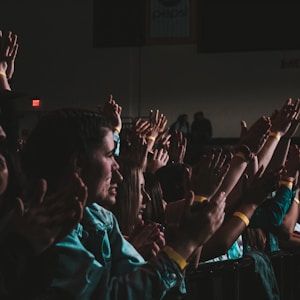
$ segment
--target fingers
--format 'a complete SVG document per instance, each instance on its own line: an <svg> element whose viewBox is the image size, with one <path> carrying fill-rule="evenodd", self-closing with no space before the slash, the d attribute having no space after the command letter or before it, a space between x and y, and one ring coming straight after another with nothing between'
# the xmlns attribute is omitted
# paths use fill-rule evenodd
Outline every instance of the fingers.
<svg viewBox="0 0 300 300"><path fill-rule="evenodd" d="M243 119L240 124L241 124L241 131L240 135L241 137L245 134L247 133L247 125L245 121Z"/></svg>
<svg viewBox="0 0 300 300"><path fill-rule="evenodd" d="M34 185L34 189L32 194L30 197L30 199L31 207L35 207L40 205L44 200L47 190L47 183L45 179L41 179Z"/></svg>
<svg viewBox="0 0 300 300"><path fill-rule="evenodd" d="M218 204L225 205L226 197L226 196L225 192L221 191L217 193L211 198L210 203L214 203Z"/></svg>
<svg viewBox="0 0 300 300"><path fill-rule="evenodd" d="M24 214L24 204L21 198L17 197L16 202L15 209L15 213L20 216L23 216Z"/></svg>

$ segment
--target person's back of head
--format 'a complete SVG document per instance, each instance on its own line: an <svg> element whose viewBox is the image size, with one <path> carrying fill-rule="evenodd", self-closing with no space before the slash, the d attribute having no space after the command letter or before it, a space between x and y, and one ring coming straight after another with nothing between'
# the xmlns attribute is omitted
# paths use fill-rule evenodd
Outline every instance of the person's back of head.
<svg viewBox="0 0 300 300"><path fill-rule="evenodd" d="M183 199L185 197L185 193L184 178L186 170L191 168L190 164L182 163L176 163L174 164L169 164L158 169L156 173L155 173L158 178L164 195L164 199L167 203Z"/></svg>
<svg viewBox="0 0 300 300"><path fill-rule="evenodd" d="M197 112L194 114L194 120L200 120L204 118L204 113L201 111Z"/></svg>

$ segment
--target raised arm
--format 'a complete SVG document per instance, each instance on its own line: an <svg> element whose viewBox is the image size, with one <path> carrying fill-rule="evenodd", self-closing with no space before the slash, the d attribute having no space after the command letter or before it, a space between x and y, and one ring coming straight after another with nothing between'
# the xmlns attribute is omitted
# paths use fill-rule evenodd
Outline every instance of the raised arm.
<svg viewBox="0 0 300 300"><path fill-rule="evenodd" d="M263 116L257 120L248 130L244 121L242 121L242 133L238 143L235 148L235 152L232 158L229 162L230 167L228 172L224 179L222 184L218 190L223 191L228 195L230 193L237 183L244 172L250 161L252 161L255 156L260 150L263 146L269 134L269 130L271 126L270 118ZM231 205L227 200L227 205Z"/></svg>
<svg viewBox="0 0 300 300"><path fill-rule="evenodd" d="M201 260L203 261L217 257L226 253L248 225L253 214L258 206L264 202L269 193L273 191L278 185L280 174L279 172L271 172L269 173L265 173L262 177L256 176L249 187L246 187L246 178L245 181L245 189L241 199L240 203L236 208L235 212L226 219L222 225L210 239L204 245L202 249Z"/></svg>
<svg viewBox="0 0 300 300"><path fill-rule="evenodd" d="M294 104L293 101L290 97L282 107L279 111L276 110L271 117L271 127L270 134L263 148L257 153L258 159L259 167L263 166L264 171L270 162L276 148L281 138L284 138L285 135L289 130L293 121L296 120L299 112L299 100L296 100ZM276 158L277 161L284 161L283 157L286 153L286 147L288 144L287 142L284 146L284 141L278 154L282 157L280 159ZM292 128L289 134L291 136L293 129L297 129L298 126L296 121L295 121L294 128ZM273 161L273 167L276 161Z"/></svg>
<svg viewBox="0 0 300 300"><path fill-rule="evenodd" d="M11 90L8 80L12 78L14 71L14 65L18 49L17 39L17 35L12 33L10 30L4 37L2 31L0 31L0 88L6 90Z"/></svg>

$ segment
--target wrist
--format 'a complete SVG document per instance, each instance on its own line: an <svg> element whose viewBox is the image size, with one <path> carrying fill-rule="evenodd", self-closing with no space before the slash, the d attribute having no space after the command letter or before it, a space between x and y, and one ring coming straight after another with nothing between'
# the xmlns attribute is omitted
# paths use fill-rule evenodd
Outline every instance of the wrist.
<svg viewBox="0 0 300 300"><path fill-rule="evenodd" d="M121 126L116 126L113 128L116 133L120 134L121 130Z"/></svg>
<svg viewBox="0 0 300 300"><path fill-rule="evenodd" d="M208 197L207 197L203 195L195 195L194 200L196 202L202 202L208 200Z"/></svg>
<svg viewBox="0 0 300 300"><path fill-rule="evenodd" d="M277 139L279 141L281 138L281 132L277 131L273 131L271 130L269 134L269 138L270 137Z"/></svg>
<svg viewBox="0 0 300 300"><path fill-rule="evenodd" d="M186 268L187 264L187 259L181 255L178 251L176 251L173 247L166 245L162 250L165 254L177 264L182 271Z"/></svg>
<svg viewBox="0 0 300 300"><path fill-rule="evenodd" d="M176 241L170 242L167 243L165 247L170 247L180 255L184 260L188 261L188 260L191 256L197 247L187 240L185 241L183 240L178 243Z"/></svg>
<svg viewBox="0 0 300 300"><path fill-rule="evenodd" d="M243 159L248 163L254 159L255 155L255 153L253 153L247 145L243 144L236 148L236 151L234 155L235 157L239 157Z"/></svg>
<svg viewBox="0 0 300 300"><path fill-rule="evenodd" d="M3 72L0 68L0 76L2 76L6 78L7 78L6 73L4 70Z"/></svg>
<svg viewBox="0 0 300 300"><path fill-rule="evenodd" d="M287 180L282 179L279 181L279 185L282 186L284 186L290 189L290 191L293 187L293 181L290 176L288 179L287 177Z"/></svg>

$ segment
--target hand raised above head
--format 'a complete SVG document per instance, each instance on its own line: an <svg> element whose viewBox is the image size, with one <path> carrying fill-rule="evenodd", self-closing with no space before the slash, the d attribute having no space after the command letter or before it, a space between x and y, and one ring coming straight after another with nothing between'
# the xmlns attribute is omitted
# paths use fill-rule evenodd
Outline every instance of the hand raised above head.
<svg viewBox="0 0 300 300"><path fill-rule="evenodd" d="M9 30L5 36L2 35L2 31L0 31L0 70L5 72L6 74L7 79L11 79L13 75L14 71L14 65L19 46L17 42L17 35L13 33Z"/></svg>
<svg viewBox="0 0 300 300"><path fill-rule="evenodd" d="M271 121L269 117L263 116L258 119L258 120L254 122L250 128L248 129L245 121L242 121L241 124L242 129L240 138L235 148L237 148L237 149L243 145L244 145L255 155L259 152L265 143L269 135L270 130L271 126Z"/></svg>
<svg viewBox="0 0 300 300"><path fill-rule="evenodd" d="M182 132L183 131L177 130L175 130L171 132L169 151L170 160L175 163L183 163L185 158L187 143L187 139Z"/></svg>
<svg viewBox="0 0 300 300"><path fill-rule="evenodd" d="M263 165L255 175L253 179L250 184L247 183L247 179L245 179L244 186L243 201L249 202L254 204L258 206L262 204L270 193L274 191L278 188L280 177L281 179L282 167L277 170L272 170L265 172L262 175Z"/></svg>
<svg viewBox="0 0 300 300"><path fill-rule="evenodd" d="M116 130L117 130L119 134L122 128L122 118L121 120L122 107L114 100L112 95L110 95L108 101L105 102L103 108L101 108L102 113L104 114L107 119Z"/></svg>
<svg viewBox="0 0 300 300"><path fill-rule="evenodd" d="M194 167L193 165L191 180L191 188L195 193L196 195L200 195L209 198L213 196L218 189L222 183L229 169L229 164L227 163L228 157L225 151L221 148L212 149L206 154L201 156L199 161Z"/></svg>
<svg viewBox="0 0 300 300"><path fill-rule="evenodd" d="M147 170L152 173L154 174L157 170L166 165L167 165L169 158L168 152L166 149L162 148L160 149L156 149L154 150L152 158L148 160L147 165Z"/></svg>
<svg viewBox="0 0 300 300"><path fill-rule="evenodd" d="M292 124L293 120L297 119L297 117L299 114L299 109L300 104L298 98L295 103L292 102L294 101L290 98L285 101L285 102L283 106L282 106L280 110L275 110L271 117L271 121L272 125L271 127L271 131L279 133L282 136L286 134L289 130ZM292 129L290 133L291 135L292 133Z"/></svg>

